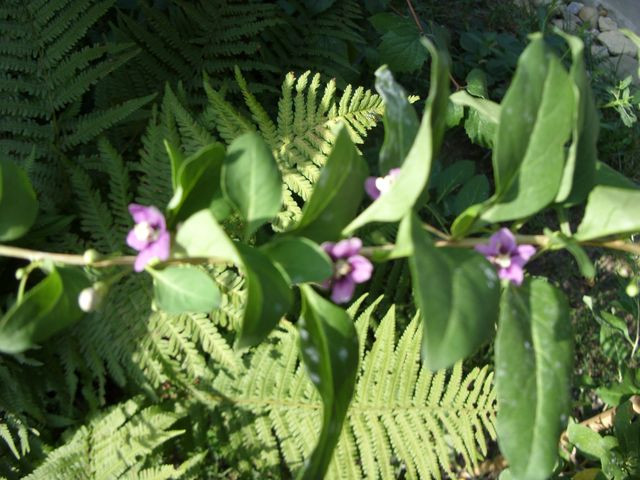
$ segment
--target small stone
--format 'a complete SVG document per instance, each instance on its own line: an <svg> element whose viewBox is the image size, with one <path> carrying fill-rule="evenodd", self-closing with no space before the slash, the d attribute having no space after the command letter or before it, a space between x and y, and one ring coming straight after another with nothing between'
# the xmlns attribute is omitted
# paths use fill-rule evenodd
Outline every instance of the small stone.
<svg viewBox="0 0 640 480"><path fill-rule="evenodd" d="M566 8L567 12L568 12L573 15L578 15L584 6L584 4L579 2L572 1L569 4Z"/></svg>
<svg viewBox="0 0 640 480"><path fill-rule="evenodd" d="M613 31L618 29L618 25L614 20L609 17L607 17L601 16L598 20L598 26L601 32Z"/></svg>
<svg viewBox="0 0 640 480"><path fill-rule="evenodd" d="M624 53L631 55L636 55L636 47L634 43L623 34L618 31L608 31L600 33L597 38L602 44L604 44L612 55L620 55Z"/></svg>
<svg viewBox="0 0 640 480"><path fill-rule="evenodd" d="M637 59L628 55L623 55L611 57L610 61L616 69L617 76L621 79L625 79L628 75L632 77L633 84L637 86L640 85L640 81L638 74L639 63Z"/></svg>
<svg viewBox="0 0 640 480"><path fill-rule="evenodd" d="M561 30L565 29L564 28L564 21L561 19L553 19L551 22L551 24Z"/></svg>
<svg viewBox="0 0 640 480"><path fill-rule="evenodd" d="M605 46L593 44L591 46L591 55L595 58L602 58L608 56L608 50Z"/></svg>
<svg viewBox="0 0 640 480"><path fill-rule="evenodd" d="M573 32L577 30L581 26L582 22L579 17L570 13L565 12L564 19L564 27L565 31L569 32Z"/></svg>
<svg viewBox="0 0 640 480"><path fill-rule="evenodd" d="M598 19L599 15L596 8L592 7L584 6L580 11L578 15L581 20L588 23L592 26L596 26L598 23Z"/></svg>

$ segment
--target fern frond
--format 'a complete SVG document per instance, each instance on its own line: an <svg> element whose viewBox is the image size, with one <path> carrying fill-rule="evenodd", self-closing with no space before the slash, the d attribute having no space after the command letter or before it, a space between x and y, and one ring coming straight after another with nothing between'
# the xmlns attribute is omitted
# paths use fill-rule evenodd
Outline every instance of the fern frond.
<svg viewBox="0 0 640 480"><path fill-rule="evenodd" d="M460 454L469 465L475 465L486 451L486 434L495 439L495 397L491 384L492 376L486 368L474 369L463 378L461 364L457 364L451 372L443 370L433 374L420 363L421 327L417 315L409 324L399 339L395 340L396 320L393 306L386 314L378 327L373 330L370 324L378 299L355 321L359 334L366 337L367 332L375 333L375 340L369 349L361 337L362 359L354 396L327 478L395 478L397 474L393 459L397 459L408 478L451 478L451 458L454 453ZM262 451L259 457L243 456L255 448L266 450L268 446L281 454L291 472L299 469L314 447L321 422L322 404L297 356L298 341L296 328L284 320L270 340L254 351L249 364L236 375L221 371L212 386L230 401L220 406L232 447L226 453L236 455L248 464L247 468L269 471L278 461L277 456Z"/></svg>
<svg viewBox="0 0 640 480"><path fill-rule="evenodd" d="M237 73L236 77L252 117L252 121L243 116L219 91L215 90L205 77L205 90L209 99L209 113L222 139L228 143L238 136L248 131L260 131L270 147L282 171L284 183L290 194L284 194L284 213L277 217L274 227L278 229L299 219L300 207L293 199L297 198L304 202L309 198L334 141L332 129L337 123L344 123L355 143L361 144L370 129L376 125L384 110L383 100L376 94L360 87L354 90L349 85L340 97L336 96L337 88L334 80L328 82L319 103L320 75L306 72L297 78L293 73L287 74L281 88L281 96L278 102L277 122L269 118L264 108L249 91L241 74Z"/></svg>
<svg viewBox="0 0 640 480"><path fill-rule="evenodd" d="M51 452L36 470L24 478L30 480L61 478L82 480L87 479L139 478L139 474L144 471L145 459L156 447L184 431L168 429L180 418L178 414L166 411L157 406L145 407L142 398L134 398L115 406L89 420L88 424L79 428L64 444ZM159 475L167 471L163 465L147 472Z"/></svg>
<svg viewBox="0 0 640 480"><path fill-rule="evenodd" d="M111 103L107 109L88 112L82 110L92 103L90 96L96 84L133 58L137 52L129 46L92 44L88 39L91 30L114 6L115 0L59 0L44 2L40 0L8 0L3 3L3 39L0 51L0 91L2 120L0 124L0 155L6 156L26 165L28 157L33 157L29 170L34 186L42 199L41 203L51 209L53 205L67 201L68 180L60 161L60 157L73 157L76 148L91 141L97 136L128 117L149 101L150 97L132 100L120 105Z"/></svg>

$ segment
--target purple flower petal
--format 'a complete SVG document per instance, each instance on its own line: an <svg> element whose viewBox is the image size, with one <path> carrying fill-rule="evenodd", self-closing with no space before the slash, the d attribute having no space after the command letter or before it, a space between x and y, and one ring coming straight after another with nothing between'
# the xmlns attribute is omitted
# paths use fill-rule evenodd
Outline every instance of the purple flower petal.
<svg viewBox="0 0 640 480"><path fill-rule="evenodd" d="M321 244L321 248L329 255L332 260L336 259L333 254L333 249L336 243L332 242L324 242Z"/></svg>
<svg viewBox="0 0 640 480"><path fill-rule="evenodd" d="M519 245L517 248L517 256L521 258L526 262L535 254L536 250L536 248L532 245L525 244L523 245Z"/></svg>
<svg viewBox="0 0 640 480"><path fill-rule="evenodd" d="M332 256L339 259L342 258L347 258L353 255L358 254L362 246L362 242L358 237L353 237L353 238L342 240L335 244L335 245L332 249Z"/></svg>
<svg viewBox="0 0 640 480"><path fill-rule="evenodd" d="M126 240L127 245L134 249L138 251L144 250L148 246L148 242L144 240L140 240L136 234L135 229L131 229L128 234Z"/></svg>
<svg viewBox="0 0 640 480"><path fill-rule="evenodd" d="M354 255L349 258L348 261L352 268L352 270L348 275L353 279L355 283L364 283L370 279L373 271L373 266L371 262L366 258L360 255Z"/></svg>
<svg viewBox="0 0 640 480"><path fill-rule="evenodd" d="M477 245L473 248L477 251L482 254L486 257L494 257L498 255L498 253L497 248L495 248L490 244L488 245Z"/></svg>
<svg viewBox="0 0 640 480"><path fill-rule="evenodd" d="M157 240L144 249L138 254L134 263L134 270L137 272L141 272L149 262L155 259L162 261L169 259L170 249L170 236L168 232L163 232Z"/></svg>
<svg viewBox="0 0 640 480"><path fill-rule="evenodd" d="M352 297L355 290L355 283L353 279L349 276L344 277L333 282L332 289L331 298L333 302L338 303L345 303L349 301Z"/></svg>
<svg viewBox="0 0 640 480"><path fill-rule="evenodd" d="M168 259L170 255L170 235L167 231L160 233L160 234L156 241L151 244L146 250L150 250L154 255L156 257L163 261Z"/></svg>
<svg viewBox="0 0 640 480"><path fill-rule="evenodd" d="M364 187L367 194L374 200L376 200L380 195L380 190L376 187L375 183L376 181L376 177L369 177L365 180L365 184Z"/></svg>
<svg viewBox="0 0 640 480"><path fill-rule="evenodd" d="M395 180L399 175L401 171L401 169L399 168L394 168L390 170L388 174L391 178Z"/></svg>
<svg viewBox="0 0 640 480"><path fill-rule="evenodd" d="M517 263L513 263L507 268L503 268L499 270L498 274L500 279L506 279L519 286L522 284L524 277L524 272L521 266L516 264Z"/></svg>
<svg viewBox="0 0 640 480"><path fill-rule="evenodd" d="M135 223L139 223L146 222L153 227L162 231L166 230L166 225L164 216L155 206L145 206L133 203L128 205L129 211L132 216Z"/></svg>
<svg viewBox="0 0 640 480"><path fill-rule="evenodd" d="M514 236L508 228L502 228L490 238L490 246L495 247L496 250L501 254L511 253L515 251L516 247L516 241Z"/></svg>

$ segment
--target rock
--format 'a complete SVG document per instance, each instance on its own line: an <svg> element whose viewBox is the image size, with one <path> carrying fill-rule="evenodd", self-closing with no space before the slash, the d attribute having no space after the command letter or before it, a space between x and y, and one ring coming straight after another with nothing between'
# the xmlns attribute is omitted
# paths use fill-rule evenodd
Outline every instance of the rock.
<svg viewBox="0 0 640 480"><path fill-rule="evenodd" d="M607 31L599 34L597 38L602 44L604 44L612 55L620 55L624 53L631 55L635 55L637 50L635 44L623 34L618 31Z"/></svg>
<svg viewBox="0 0 640 480"><path fill-rule="evenodd" d="M608 54L608 50L605 46L593 44L591 46L591 54L593 58L599 59L604 57L608 57L609 53Z"/></svg>
<svg viewBox="0 0 640 480"><path fill-rule="evenodd" d="M566 8L567 12L568 12L573 15L577 16L584 6L584 4L579 2L572 1L569 4Z"/></svg>
<svg viewBox="0 0 640 480"><path fill-rule="evenodd" d="M568 32L573 32L577 30L582 23L579 17L570 13L565 11L564 17L563 28Z"/></svg>
<svg viewBox="0 0 640 480"><path fill-rule="evenodd" d="M640 80L638 76L638 72L639 64L637 57L632 57L628 55L623 54L623 55L611 57L610 60L616 70L617 76L621 79L623 79L630 75L631 75L633 80L633 84L637 86L640 85Z"/></svg>
<svg viewBox="0 0 640 480"><path fill-rule="evenodd" d="M601 32L613 31L618 29L618 25L613 19L609 17L601 16L598 20L598 26Z"/></svg>
<svg viewBox="0 0 640 480"><path fill-rule="evenodd" d="M564 21L561 19L553 19L551 22L551 24L561 30L565 29L564 28ZM606 48L605 49L606 51Z"/></svg>
<svg viewBox="0 0 640 480"><path fill-rule="evenodd" d="M580 11L578 15L581 20L590 25L595 27L598 23L599 14L596 8L584 6Z"/></svg>

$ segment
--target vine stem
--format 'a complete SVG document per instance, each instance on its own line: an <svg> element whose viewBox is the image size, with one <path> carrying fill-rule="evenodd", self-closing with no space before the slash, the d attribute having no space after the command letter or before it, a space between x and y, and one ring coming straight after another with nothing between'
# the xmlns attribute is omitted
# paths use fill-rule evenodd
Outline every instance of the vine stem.
<svg viewBox="0 0 640 480"><path fill-rule="evenodd" d="M84 255L48 252L28 249L0 244L0 256L16 258L28 260L32 262L47 260L68 265L84 266L88 266L96 268L104 268L116 266L131 266L135 263L136 256L122 256L110 258L106 258L93 261L85 259ZM227 260L215 257L186 257L182 258L172 258L162 262L161 265L189 263L187 264L224 264L231 263Z"/></svg>
<svg viewBox="0 0 640 480"><path fill-rule="evenodd" d="M101 259L93 261L86 259L84 255L41 251L0 244L0 256L24 259L32 262L47 260L68 265L85 266L96 268L104 268L118 266L133 266L136 256L121 256ZM441 238L435 242L435 247L447 247L470 248L487 243L490 238L484 237L474 238L452 239L434 227L425 224L424 229ZM585 246L597 247L623 251L640 255L640 244L631 243L620 240L611 240L607 241L586 241L581 244ZM215 257L178 257L169 259L160 263L161 265L180 264L230 264L228 260ZM551 239L545 235L517 235L515 237L518 244L533 244L544 248L550 244ZM392 244L373 247L364 247L361 251L366 255L378 251L391 250L396 246Z"/></svg>

